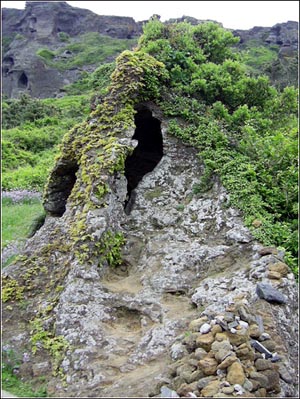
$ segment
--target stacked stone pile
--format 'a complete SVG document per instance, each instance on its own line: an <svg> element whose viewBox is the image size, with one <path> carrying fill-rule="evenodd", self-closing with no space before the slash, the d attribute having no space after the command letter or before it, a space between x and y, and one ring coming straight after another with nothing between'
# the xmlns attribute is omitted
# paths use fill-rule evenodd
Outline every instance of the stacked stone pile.
<svg viewBox="0 0 300 399"><path fill-rule="evenodd" d="M291 383L293 379L285 364L284 353L276 353L281 349L266 330L261 316L253 312L243 299L236 297L236 301L222 312L205 316L203 312L201 317L190 322L188 332L184 336L180 336L171 348L171 356L174 362L170 367L170 385L162 387L160 397L267 397L277 396L281 393L280 380Z"/></svg>

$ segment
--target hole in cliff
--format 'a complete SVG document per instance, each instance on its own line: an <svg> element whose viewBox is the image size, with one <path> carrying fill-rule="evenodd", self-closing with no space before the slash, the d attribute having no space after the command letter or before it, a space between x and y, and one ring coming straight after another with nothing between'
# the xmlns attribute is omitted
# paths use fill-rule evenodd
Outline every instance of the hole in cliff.
<svg viewBox="0 0 300 399"><path fill-rule="evenodd" d="M145 105L140 105L135 108L137 112L135 116L135 122L136 128L132 139L138 140L138 144L132 154L127 157L125 163L125 175L127 179L127 195L124 207L125 213L129 214L132 208L134 202L135 194L134 190L145 175L154 170L154 169L160 161L163 155L163 141L161 129L161 121L158 119L153 117L151 111Z"/></svg>
<svg viewBox="0 0 300 399"><path fill-rule="evenodd" d="M27 88L28 83L28 79L26 74L23 72L20 76L18 82L18 87L21 88Z"/></svg>
<svg viewBox="0 0 300 399"><path fill-rule="evenodd" d="M5 65L12 67L14 65L14 61L13 57L9 56L5 57L3 59L3 64L7 64Z"/></svg>
<svg viewBox="0 0 300 399"><path fill-rule="evenodd" d="M76 181L76 173L78 170L78 164L71 162L63 162L57 166L52 173L52 175L48 184L48 192L46 195L44 202L44 209L53 216L61 217L65 213L67 200L71 192Z"/></svg>

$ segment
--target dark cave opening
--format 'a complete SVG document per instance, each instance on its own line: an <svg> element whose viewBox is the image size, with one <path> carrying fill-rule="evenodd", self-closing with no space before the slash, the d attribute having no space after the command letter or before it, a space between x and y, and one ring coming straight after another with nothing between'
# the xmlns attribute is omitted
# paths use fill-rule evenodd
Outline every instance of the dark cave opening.
<svg viewBox="0 0 300 399"><path fill-rule="evenodd" d="M48 185L48 192L44 201L44 208L47 212L53 216L61 217L66 210L66 206L67 200L73 188L76 181L76 173L78 170L78 165L73 162L64 162L58 165L52 173L50 181Z"/></svg>
<svg viewBox="0 0 300 399"><path fill-rule="evenodd" d="M132 139L138 140L138 144L132 154L127 157L125 161L125 175L127 179L127 196L125 202L124 209L126 214L130 213L134 202L135 194L134 190L145 175L154 170L154 169L160 161L163 155L163 141L161 129L161 121L158 119L152 116L152 112L146 106L140 105L136 107L135 123L136 127Z"/></svg>
<svg viewBox="0 0 300 399"><path fill-rule="evenodd" d="M18 87L21 88L27 88L28 84L28 80L27 76L23 71L18 80Z"/></svg>
<svg viewBox="0 0 300 399"><path fill-rule="evenodd" d="M3 64L4 64L9 67L12 67L14 65L14 61L13 57L9 56L5 57L3 59Z"/></svg>

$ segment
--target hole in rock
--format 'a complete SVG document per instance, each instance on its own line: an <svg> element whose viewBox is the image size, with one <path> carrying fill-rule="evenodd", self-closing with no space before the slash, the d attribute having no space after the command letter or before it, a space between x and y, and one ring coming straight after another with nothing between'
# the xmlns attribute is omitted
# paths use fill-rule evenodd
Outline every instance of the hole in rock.
<svg viewBox="0 0 300 399"><path fill-rule="evenodd" d="M28 80L27 75L23 72L20 76L18 82L18 87L21 88L27 88L28 84Z"/></svg>
<svg viewBox="0 0 300 399"><path fill-rule="evenodd" d="M3 59L3 64L7 64L5 65L12 67L14 65L14 61L13 57L9 56L5 57Z"/></svg>
<svg viewBox="0 0 300 399"><path fill-rule="evenodd" d="M78 165L73 162L67 162L65 161L56 167L52 173L50 181L48 185L48 192L45 199L44 204L44 209L52 215L55 216L62 216L66 210L66 206L67 200L71 192L76 181L76 173L78 170Z"/></svg>
<svg viewBox="0 0 300 399"><path fill-rule="evenodd" d="M140 105L135 108L137 112L135 115L135 123L136 127L132 139L138 140L138 144L133 153L128 156L125 161L125 174L127 181L127 195L124 208L126 214L129 214L132 208L134 202L135 194L134 190L145 175L154 170L154 169L160 161L163 155L163 141L161 129L161 121L153 116L151 110L144 105Z"/></svg>

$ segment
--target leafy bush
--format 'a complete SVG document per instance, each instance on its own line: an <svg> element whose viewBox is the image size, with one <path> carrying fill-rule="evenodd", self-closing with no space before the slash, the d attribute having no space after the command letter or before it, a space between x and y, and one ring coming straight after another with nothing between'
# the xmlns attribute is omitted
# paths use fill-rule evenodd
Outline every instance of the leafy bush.
<svg viewBox="0 0 300 399"><path fill-rule="evenodd" d="M5 129L9 129L17 126L22 124L26 121L32 122L45 117L48 116L58 115L59 113L58 109L53 106L46 106L41 100L35 99L26 94L22 94L20 99L11 99L3 101L2 116L2 127Z"/></svg>
<svg viewBox="0 0 300 399"><path fill-rule="evenodd" d="M275 245L286 250L286 260L296 274L297 242L298 157L297 126L297 90L289 86L279 93L271 84L266 76L250 77L247 73L247 67L241 61L241 57L231 48L236 42L231 33L214 23L202 24L192 28L188 23L164 25L158 20L149 22L144 29L144 35L139 41L139 51L146 51L165 64L170 74L169 88L160 104L165 114L173 117L169 124L169 131L200 150L199 155L206 167L197 185L193 186L193 192L198 193L210 189L213 176L218 175L230 194L231 205L240 209L243 213L246 225L250 228L256 238L267 245ZM259 226L252 222L260 220ZM189 56L186 51L192 52Z"/></svg>
<svg viewBox="0 0 300 399"><path fill-rule="evenodd" d="M5 103L6 126L11 124L7 121L14 121L13 125L19 126L2 130L2 188L5 190L22 189L37 189L41 191L46 183L47 177L54 163L54 159L57 151L57 147L65 133L73 126L87 115L90 109L88 96L83 95L79 96L68 96L57 99L36 100L24 95L18 100L10 100ZM18 115L19 119L14 120L14 115ZM17 113L18 107L21 107L21 112Z"/></svg>

